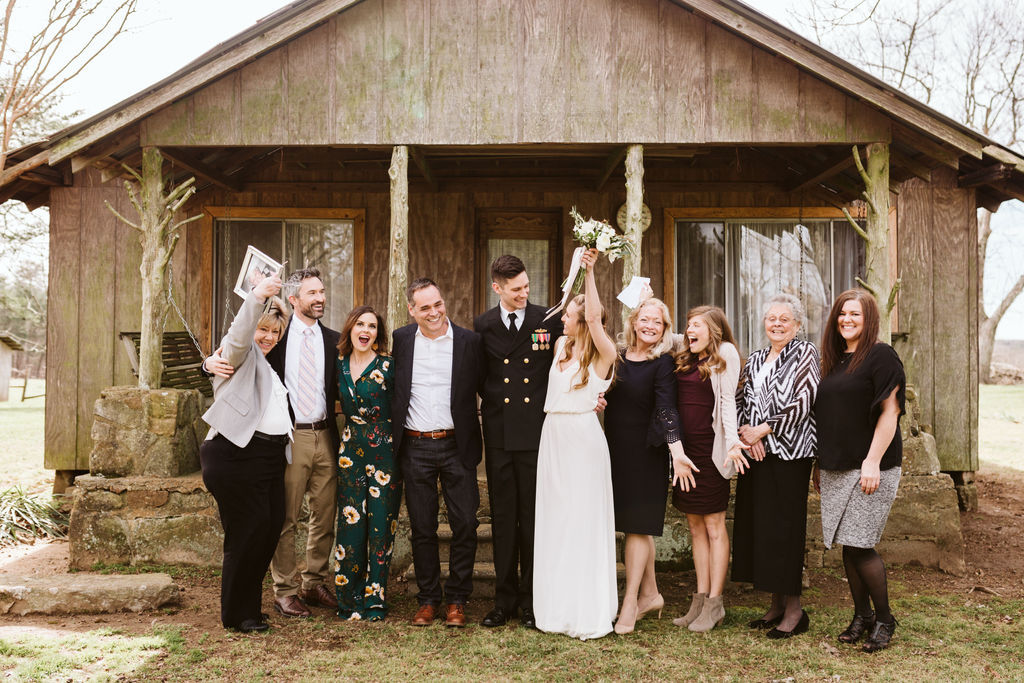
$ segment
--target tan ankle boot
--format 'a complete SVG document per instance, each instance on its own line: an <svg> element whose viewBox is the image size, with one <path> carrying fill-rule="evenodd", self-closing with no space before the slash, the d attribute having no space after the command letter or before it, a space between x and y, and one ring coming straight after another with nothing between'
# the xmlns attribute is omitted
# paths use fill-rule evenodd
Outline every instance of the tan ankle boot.
<svg viewBox="0 0 1024 683"><path fill-rule="evenodd" d="M677 618L673 620L672 624L682 627L687 627L701 614L707 593L693 593L691 605L686 615Z"/></svg>
<svg viewBox="0 0 1024 683"><path fill-rule="evenodd" d="M696 632L706 632L721 624L724 619L725 613L722 596L708 597L704 600L702 611L699 616L688 625L689 630Z"/></svg>

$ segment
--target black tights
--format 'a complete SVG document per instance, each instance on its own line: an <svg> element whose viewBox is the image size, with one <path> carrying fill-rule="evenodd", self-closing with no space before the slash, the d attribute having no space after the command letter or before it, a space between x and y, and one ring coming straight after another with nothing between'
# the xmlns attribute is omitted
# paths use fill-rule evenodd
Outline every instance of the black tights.
<svg viewBox="0 0 1024 683"><path fill-rule="evenodd" d="M891 621L892 617L889 606L885 567L882 558L873 548L861 548L850 546L843 546L843 556L844 566L855 608L856 614L866 616L871 615L871 605L874 604L876 620L887 623Z"/></svg>

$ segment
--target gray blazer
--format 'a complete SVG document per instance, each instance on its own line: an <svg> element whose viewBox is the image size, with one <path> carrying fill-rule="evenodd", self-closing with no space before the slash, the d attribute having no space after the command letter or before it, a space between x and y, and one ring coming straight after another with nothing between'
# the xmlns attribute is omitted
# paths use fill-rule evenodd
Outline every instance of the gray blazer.
<svg viewBox="0 0 1024 683"><path fill-rule="evenodd" d="M213 377L214 401L202 418L212 427L210 436L219 433L241 449L248 445L271 399L274 385L273 370L254 341L254 334L266 302L250 292L221 343L223 347L222 357L234 367L234 372L229 378Z"/></svg>

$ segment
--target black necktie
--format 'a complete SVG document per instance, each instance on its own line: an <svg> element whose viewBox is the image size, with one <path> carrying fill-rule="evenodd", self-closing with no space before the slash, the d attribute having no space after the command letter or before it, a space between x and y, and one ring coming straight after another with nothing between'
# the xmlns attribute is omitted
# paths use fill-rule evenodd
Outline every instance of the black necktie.
<svg viewBox="0 0 1024 683"><path fill-rule="evenodd" d="M509 314L508 319L509 323L508 328L509 336L514 338L517 334L516 319L516 313L514 312Z"/></svg>

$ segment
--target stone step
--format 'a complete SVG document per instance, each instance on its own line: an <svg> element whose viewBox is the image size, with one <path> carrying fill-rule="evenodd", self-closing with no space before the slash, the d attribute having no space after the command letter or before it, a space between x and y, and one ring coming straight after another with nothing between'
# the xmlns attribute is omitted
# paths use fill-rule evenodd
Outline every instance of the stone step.
<svg viewBox="0 0 1024 683"><path fill-rule="evenodd" d="M165 604L176 602L179 595L179 588L166 573L150 573L133 575L104 575L70 574L40 577L29 577L5 574L0 575L0 613L21 616L31 614L65 614L135 612L154 610Z"/></svg>
<svg viewBox="0 0 1024 683"><path fill-rule="evenodd" d="M493 562L482 562L478 560L474 567L472 596L476 598L493 598L495 594L496 571ZM406 581L408 595L416 595L418 589L415 579L414 565L410 565L403 574ZM625 565L619 561L616 565L616 575L620 590L625 582ZM449 575L449 563L441 562L440 569L442 584L446 581Z"/></svg>
<svg viewBox="0 0 1024 683"><path fill-rule="evenodd" d="M480 523L477 529L477 538L476 563L487 562L494 562L492 526L488 523ZM438 530L439 550L439 557L443 559L449 557L452 534L449 524L439 524Z"/></svg>

